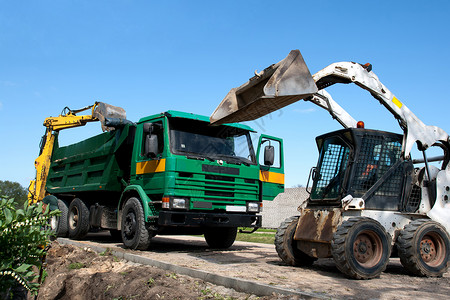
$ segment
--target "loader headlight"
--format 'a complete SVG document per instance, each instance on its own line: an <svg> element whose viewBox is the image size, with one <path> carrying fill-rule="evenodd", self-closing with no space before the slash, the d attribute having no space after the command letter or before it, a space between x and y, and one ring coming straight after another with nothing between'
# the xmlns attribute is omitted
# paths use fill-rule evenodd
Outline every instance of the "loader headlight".
<svg viewBox="0 0 450 300"><path fill-rule="evenodd" d="M250 212L259 212L259 208L260 206L258 202L248 202L247 205L247 211Z"/></svg>

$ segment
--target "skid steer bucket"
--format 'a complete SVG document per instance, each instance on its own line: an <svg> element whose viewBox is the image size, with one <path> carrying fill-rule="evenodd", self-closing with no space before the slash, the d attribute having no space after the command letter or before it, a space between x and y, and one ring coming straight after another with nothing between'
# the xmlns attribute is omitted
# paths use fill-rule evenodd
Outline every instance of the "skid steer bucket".
<svg viewBox="0 0 450 300"><path fill-rule="evenodd" d="M267 68L253 77L246 83L239 87L231 89L210 117L210 122L217 125L227 123L246 121L253 120L263 116L299 100L308 97L317 92L317 87L307 67L299 50L292 50L286 58L279 62Z"/></svg>
<svg viewBox="0 0 450 300"><path fill-rule="evenodd" d="M123 108L115 106L101 102L97 102L94 111L93 116L100 120L102 129L104 131L110 131L116 129L113 127L108 127L106 123L107 123L107 121L112 119L121 120L126 120L126 112Z"/></svg>

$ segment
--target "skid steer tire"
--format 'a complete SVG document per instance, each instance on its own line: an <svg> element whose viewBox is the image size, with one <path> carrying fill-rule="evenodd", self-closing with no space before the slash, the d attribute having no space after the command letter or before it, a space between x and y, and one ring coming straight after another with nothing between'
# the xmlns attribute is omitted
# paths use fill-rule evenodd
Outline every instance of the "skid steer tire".
<svg viewBox="0 0 450 300"><path fill-rule="evenodd" d="M58 199L58 208L61 212L61 214L57 217L56 218L55 223L55 227L54 229L52 224L52 230L56 233L57 237L67 237L68 235L68 213L69 209L67 204L65 201Z"/></svg>
<svg viewBox="0 0 450 300"><path fill-rule="evenodd" d="M441 277L448 269L449 254L450 248L449 236L444 227L437 222L426 219L421 219L410 222L401 232L396 243L400 260L405 269L410 273L417 276L436 277Z"/></svg>
<svg viewBox="0 0 450 300"><path fill-rule="evenodd" d="M237 234L237 227L213 227L205 229L204 236L205 240L210 248L217 249L226 249L232 246L236 238Z"/></svg>
<svg viewBox="0 0 450 300"><path fill-rule="evenodd" d="M309 266L313 264L317 259L306 254L302 251L297 248L296 244L297 242L293 239L295 232L299 216L294 216L287 219L281 223L277 230L274 243L279 257L287 264L293 266L299 267L300 266Z"/></svg>
<svg viewBox="0 0 450 300"><path fill-rule="evenodd" d="M122 211L122 222L121 226L122 240L126 248L129 248L135 250L144 250L148 249L152 235L150 233L145 223L144 212L142 205L140 200L134 197L127 200Z"/></svg>
<svg viewBox="0 0 450 300"><path fill-rule="evenodd" d="M347 276L354 279L369 279L377 277L385 270L391 253L391 239L381 224L373 219L360 217L351 218L343 222L337 229L331 242L331 252L338 269Z"/></svg>
<svg viewBox="0 0 450 300"><path fill-rule="evenodd" d="M69 238L76 239L81 239L85 237L88 232L90 228L89 223L89 211L85 203L79 198L75 198L70 204L68 211L68 230Z"/></svg>

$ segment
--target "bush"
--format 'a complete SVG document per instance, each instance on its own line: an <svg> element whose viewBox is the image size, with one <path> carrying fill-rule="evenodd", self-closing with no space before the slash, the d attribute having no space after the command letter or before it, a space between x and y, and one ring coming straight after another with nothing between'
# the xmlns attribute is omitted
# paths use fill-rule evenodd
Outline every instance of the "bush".
<svg viewBox="0 0 450 300"><path fill-rule="evenodd" d="M26 202L23 206L23 209L16 209L14 199L10 199L4 196L0 196L0 292L0 296L7 298L11 297L13 289L18 285L23 287L33 294L37 294L39 287L38 274L42 267L44 257L47 251L46 247L50 244L50 237L54 235L50 228L47 225L49 220L60 213L58 210L49 212L48 208L44 213L42 210L42 204L28 206Z"/></svg>

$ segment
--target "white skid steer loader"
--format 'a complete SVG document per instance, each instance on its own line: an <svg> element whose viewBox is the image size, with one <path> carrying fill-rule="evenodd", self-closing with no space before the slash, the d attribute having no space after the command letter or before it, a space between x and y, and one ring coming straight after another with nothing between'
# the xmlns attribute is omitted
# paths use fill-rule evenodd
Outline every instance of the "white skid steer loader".
<svg viewBox="0 0 450 300"><path fill-rule="evenodd" d="M319 155L317 166L310 171L311 186L306 208L299 208L300 216L291 217L281 224L277 231L275 242L276 249L281 259L288 264L295 266L309 265L319 258L333 257L338 268L348 277L358 279L369 279L379 276L385 269L391 255L398 255L404 268L413 275L434 277L442 276L448 269L450 245L449 237L450 227L450 144L448 134L440 128L426 125L421 121L379 81L370 64L363 65L351 62L343 62L332 64L312 76L298 50L293 50L285 59L257 74L241 87L232 89L210 117L211 124L218 124L253 120L299 100L309 101L327 110L345 129L321 135L316 138ZM365 129L363 122L357 122L323 89L336 83L354 83L367 91L394 115L403 131L403 135L382 131ZM427 149L439 147L443 152L442 156L427 158ZM415 143L424 158L413 160L410 153ZM430 165L431 161L443 161L440 168Z"/></svg>

